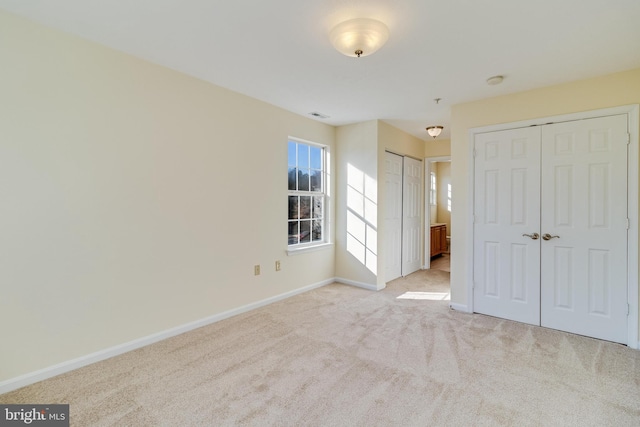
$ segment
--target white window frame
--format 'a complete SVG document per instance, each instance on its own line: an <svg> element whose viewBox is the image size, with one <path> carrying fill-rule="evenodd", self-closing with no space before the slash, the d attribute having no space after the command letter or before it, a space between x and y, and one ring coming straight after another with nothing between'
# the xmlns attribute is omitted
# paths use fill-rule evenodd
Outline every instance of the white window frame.
<svg viewBox="0 0 640 427"><path fill-rule="evenodd" d="M322 238L316 241L304 242L289 244L290 237L288 231L290 226L287 225L287 253L290 255L320 249L329 245L329 237L328 218L329 208L328 185L328 146L299 138L289 137L287 141L287 157L288 155L288 148L289 142L322 149L321 162L321 191L290 190L288 180L287 181L287 200L292 196L301 196L322 197L322 215L320 221L322 232ZM289 217L289 208L287 203L287 224L292 221ZM289 174L289 169L291 166L287 160L287 174Z"/></svg>

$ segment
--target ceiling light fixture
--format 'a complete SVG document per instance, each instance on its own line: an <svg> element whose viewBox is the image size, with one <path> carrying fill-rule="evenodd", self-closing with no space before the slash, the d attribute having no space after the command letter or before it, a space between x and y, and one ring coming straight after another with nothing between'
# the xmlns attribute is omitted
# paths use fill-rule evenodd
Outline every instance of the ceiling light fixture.
<svg viewBox="0 0 640 427"><path fill-rule="evenodd" d="M433 137L434 139L438 136L439 136L443 129L443 126L429 126L431 127L427 127L426 129L429 135Z"/></svg>
<svg viewBox="0 0 640 427"><path fill-rule="evenodd" d="M383 23L377 20L365 18L358 18L345 21L335 26L329 33L330 40L333 46L340 52L347 56L356 57L367 56L375 52L382 47L389 37L389 32L387 26Z"/></svg>

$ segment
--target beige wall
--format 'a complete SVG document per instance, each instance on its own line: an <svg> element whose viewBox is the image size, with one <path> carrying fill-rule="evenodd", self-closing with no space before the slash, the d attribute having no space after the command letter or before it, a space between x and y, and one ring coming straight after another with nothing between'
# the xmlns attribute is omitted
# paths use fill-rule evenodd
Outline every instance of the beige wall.
<svg viewBox="0 0 640 427"><path fill-rule="evenodd" d="M437 223L445 223L447 226L447 235L451 235L451 213L448 209L448 187L451 183L451 162L435 162L436 168L437 196Z"/></svg>
<svg viewBox="0 0 640 427"><path fill-rule="evenodd" d="M126 55L0 12L0 57L2 61L0 85L0 190L1 197L0 246L0 334L3 344L0 353L0 382L17 376L332 278L335 257L333 249L286 257L287 235L287 139L289 135L325 144L335 153L335 128ZM262 264L262 276L253 276L253 264ZM282 271L275 273L274 260L282 260Z"/></svg>
<svg viewBox="0 0 640 427"><path fill-rule="evenodd" d="M378 121L378 145L380 158L384 159L384 151L387 150L399 154L413 157L420 160L424 158L425 142L394 127L382 121ZM384 160L380 164L384 165Z"/></svg>
<svg viewBox="0 0 640 427"><path fill-rule="evenodd" d="M430 138L424 143L424 148L423 157L434 157L451 156L451 141L443 139L444 140Z"/></svg>
<svg viewBox="0 0 640 427"><path fill-rule="evenodd" d="M341 279L381 290L385 285L385 268L384 225L385 199L384 166L385 150L422 159L424 142L382 121L374 120L366 122L338 127L336 131L337 184L338 191L336 233L336 276Z"/></svg>
<svg viewBox="0 0 640 427"><path fill-rule="evenodd" d="M438 216L437 211L438 213L437 205L430 205L430 224L437 224L438 222Z"/></svg>
<svg viewBox="0 0 640 427"><path fill-rule="evenodd" d="M379 231L378 210L377 121L370 121L361 123L337 127L336 135L337 189L336 218L336 277L375 288L378 282L378 237Z"/></svg>
<svg viewBox="0 0 640 427"><path fill-rule="evenodd" d="M640 103L640 69L628 71L591 79L578 81L505 96L482 100L453 106L451 119L452 123L452 183L454 191L452 225L456 231L452 236L452 244L456 249L452 254L451 282L452 304L467 305L467 274L472 267L468 262L470 255L468 237L469 193L471 189L467 172L471 163L469 145L469 129L476 127L504 123L625 105Z"/></svg>

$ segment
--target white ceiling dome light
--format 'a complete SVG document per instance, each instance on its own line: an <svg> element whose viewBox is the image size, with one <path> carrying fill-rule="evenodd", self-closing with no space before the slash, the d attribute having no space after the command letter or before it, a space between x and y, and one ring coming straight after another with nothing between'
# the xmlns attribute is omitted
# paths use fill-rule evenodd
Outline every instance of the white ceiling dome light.
<svg viewBox="0 0 640 427"><path fill-rule="evenodd" d="M340 52L347 56L356 57L366 56L372 54L382 47L388 39L389 35L389 30L385 24L377 20L365 18L358 18L345 21L335 26L329 33L330 40L333 46Z"/></svg>
<svg viewBox="0 0 640 427"><path fill-rule="evenodd" d="M431 136L435 139L438 135L439 136L443 129L443 126L429 126L431 127L427 127L426 130L430 136Z"/></svg>

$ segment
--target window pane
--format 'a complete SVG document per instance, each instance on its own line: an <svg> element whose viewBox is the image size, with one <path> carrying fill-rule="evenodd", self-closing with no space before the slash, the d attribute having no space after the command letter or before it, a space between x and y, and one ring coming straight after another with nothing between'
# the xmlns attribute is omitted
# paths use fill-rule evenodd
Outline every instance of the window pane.
<svg viewBox="0 0 640 427"><path fill-rule="evenodd" d="M313 198L313 218L322 218L323 202L323 197L315 196Z"/></svg>
<svg viewBox="0 0 640 427"><path fill-rule="evenodd" d="M293 246L308 243L318 243L324 241L324 207L326 195L324 187L326 175L325 166L325 148L293 140L288 142L288 155L287 159L288 171L288 244Z"/></svg>
<svg viewBox="0 0 640 427"><path fill-rule="evenodd" d="M300 215L300 219L307 219L311 218L311 199L313 199L309 196L301 196L300 199L300 204L299 209Z"/></svg>
<svg viewBox="0 0 640 427"><path fill-rule="evenodd" d="M314 169L322 169L322 149L318 147L315 147L311 146L310 149L310 167Z"/></svg>
<svg viewBox="0 0 640 427"><path fill-rule="evenodd" d="M309 191L309 171L310 170L307 169L303 170L299 170L298 173L298 190L301 191Z"/></svg>
<svg viewBox="0 0 640 427"><path fill-rule="evenodd" d="M313 221L312 234L312 240L315 241L322 240L322 221L320 220L315 220Z"/></svg>
<svg viewBox="0 0 640 427"><path fill-rule="evenodd" d="M311 221L301 221L300 224L300 241L301 243L308 242L311 240L311 232L310 228L311 224Z"/></svg>
<svg viewBox="0 0 640 427"><path fill-rule="evenodd" d="M298 239L299 233L299 222L297 221L290 221L288 225L288 243L289 245L293 244L297 244L299 243Z"/></svg>
<svg viewBox="0 0 640 427"><path fill-rule="evenodd" d="M298 167L301 168L309 168L309 146L304 144L297 144L298 148Z"/></svg>
<svg viewBox="0 0 640 427"><path fill-rule="evenodd" d="M289 168L297 166L296 165L296 150L297 144L293 142L289 141L288 144L288 164Z"/></svg>
<svg viewBox="0 0 640 427"><path fill-rule="evenodd" d="M290 167L288 170L288 189L291 190L295 190L297 189L296 185L297 179L296 181L297 175L297 169L294 167Z"/></svg>
<svg viewBox="0 0 640 427"><path fill-rule="evenodd" d="M299 217L298 209L299 205L298 197L296 196L289 196L289 214L288 218L291 219L298 219Z"/></svg>
<svg viewBox="0 0 640 427"><path fill-rule="evenodd" d="M314 191L321 192L322 190L322 171L320 170L311 170L310 173L310 191Z"/></svg>

